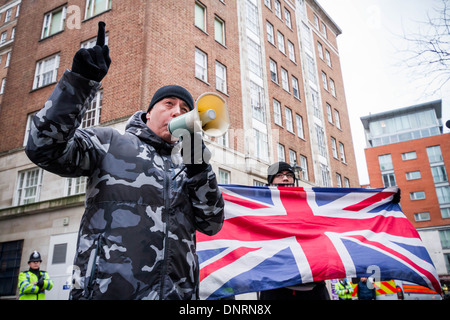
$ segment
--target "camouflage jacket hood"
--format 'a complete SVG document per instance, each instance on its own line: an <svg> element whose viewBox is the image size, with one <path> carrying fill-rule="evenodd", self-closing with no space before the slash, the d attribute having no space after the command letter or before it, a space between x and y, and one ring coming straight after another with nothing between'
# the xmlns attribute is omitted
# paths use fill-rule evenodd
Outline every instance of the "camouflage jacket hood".
<svg viewBox="0 0 450 320"><path fill-rule="evenodd" d="M219 231L223 222L223 199L217 185L216 177L210 166L204 171L190 178L183 173L174 178L182 165L180 156L173 149L175 145L164 142L145 125L145 112L138 112L131 117L123 133L108 127L78 129L86 110L99 88L99 83L87 80L67 70L42 110L37 113L32 122L26 152L30 159L42 168L65 177L88 176L85 210L81 221L73 274L72 299L198 299L199 271L195 238L196 230L211 236Z"/></svg>

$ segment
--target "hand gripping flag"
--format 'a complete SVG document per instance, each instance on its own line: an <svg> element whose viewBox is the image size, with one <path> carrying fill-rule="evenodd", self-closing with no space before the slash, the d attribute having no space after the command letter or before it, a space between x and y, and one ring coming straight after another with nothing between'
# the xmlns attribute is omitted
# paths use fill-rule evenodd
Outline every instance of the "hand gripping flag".
<svg viewBox="0 0 450 320"><path fill-rule="evenodd" d="M212 237L197 233L197 249L200 265L200 295L202 299L216 299L238 294L265 290L336 278L370 276L380 279L395 279L409 281L426 286L440 293L441 289L435 267L416 230L402 212L399 205L391 202L398 188L375 189L276 187L220 186L225 202L225 220L222 230Z"/></svg>

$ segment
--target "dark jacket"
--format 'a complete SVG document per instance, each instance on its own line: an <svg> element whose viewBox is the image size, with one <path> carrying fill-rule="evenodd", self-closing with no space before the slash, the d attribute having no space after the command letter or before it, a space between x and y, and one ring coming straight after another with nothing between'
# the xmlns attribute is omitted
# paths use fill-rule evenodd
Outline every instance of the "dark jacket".
<svg viewBox="0 0 450 320"><path fill-rule="evenodd" d="M375 288L369 289L367 285L367 282L363 282L361 280L358 284L357 288L357 292L358 300L375 300L376 298L376 293Z"/></svg>
<svg viewBox="0 0 450 320"><path fill-rule="evenodd" d="M33 119L26 151L29 158L44 169L65 177L88 176L85 211L81 223L74 265L72 299L198 299L199 270L196 248L196 230L209 235L217 233L221 228L223 221L223 199L217 185L216 177L210 165L206 170L188 179L184 172L175 179L171 179L180 171L182 161L175 146L164 141L146 126L145 112L138 112L128 120L125 133L106 127L78 129L86 110L100 87L100 83L88 80L70 71L66 71L43 108Z"/></svg>

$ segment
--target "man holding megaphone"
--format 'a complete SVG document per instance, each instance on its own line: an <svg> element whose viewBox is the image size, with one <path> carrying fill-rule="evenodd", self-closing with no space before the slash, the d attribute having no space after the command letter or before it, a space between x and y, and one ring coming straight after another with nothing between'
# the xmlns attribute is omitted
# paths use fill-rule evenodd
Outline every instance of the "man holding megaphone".
<svg viewBox="0 0 450 320"><path fill-rule="evenodd" d="M33 119L25 152L33 162L46 170L65 177L89 176L86 192L85 211L81 221L74 266L71 299L198 299L199 273L195 236L196 230L212 236L222 228L224 202L211 166L202 154L208 154L200 133L187 131L182 137L184 163L180 153L174 152L179 144L167 127L172 120L189 113L196 108L189 92L181 86L170 85L157 90L151 101L147 112L139 111L129 118L124 134L110 127L79 128L84 115L108 71L111 63L108 46L105 45L105 24L100 21L96 47L89 49L81 49L75 55L71 71L67 70L59 81L44 107ZM203 152L195 153L192 149L198 149Z"/></svg>

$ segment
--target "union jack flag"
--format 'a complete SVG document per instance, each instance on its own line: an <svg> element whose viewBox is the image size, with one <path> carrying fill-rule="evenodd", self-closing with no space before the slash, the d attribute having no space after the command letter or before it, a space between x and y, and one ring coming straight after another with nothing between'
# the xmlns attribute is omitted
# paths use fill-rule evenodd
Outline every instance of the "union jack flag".
<svg viewBox="0 0 450 320"><path fill-rule="evenodd" d="M216 299L238 294L278 288L316 281L346 277L374 276L380 279L395 279L409 281L426 286L440 293L441 289L435 267L416 230L402 212L399 205L391 202L398 188L376 189L275 187L220 186L225 202L225 220L222 230L212 237L197 233L197 249L200 265L200 295L202 299Z"/></svg>

